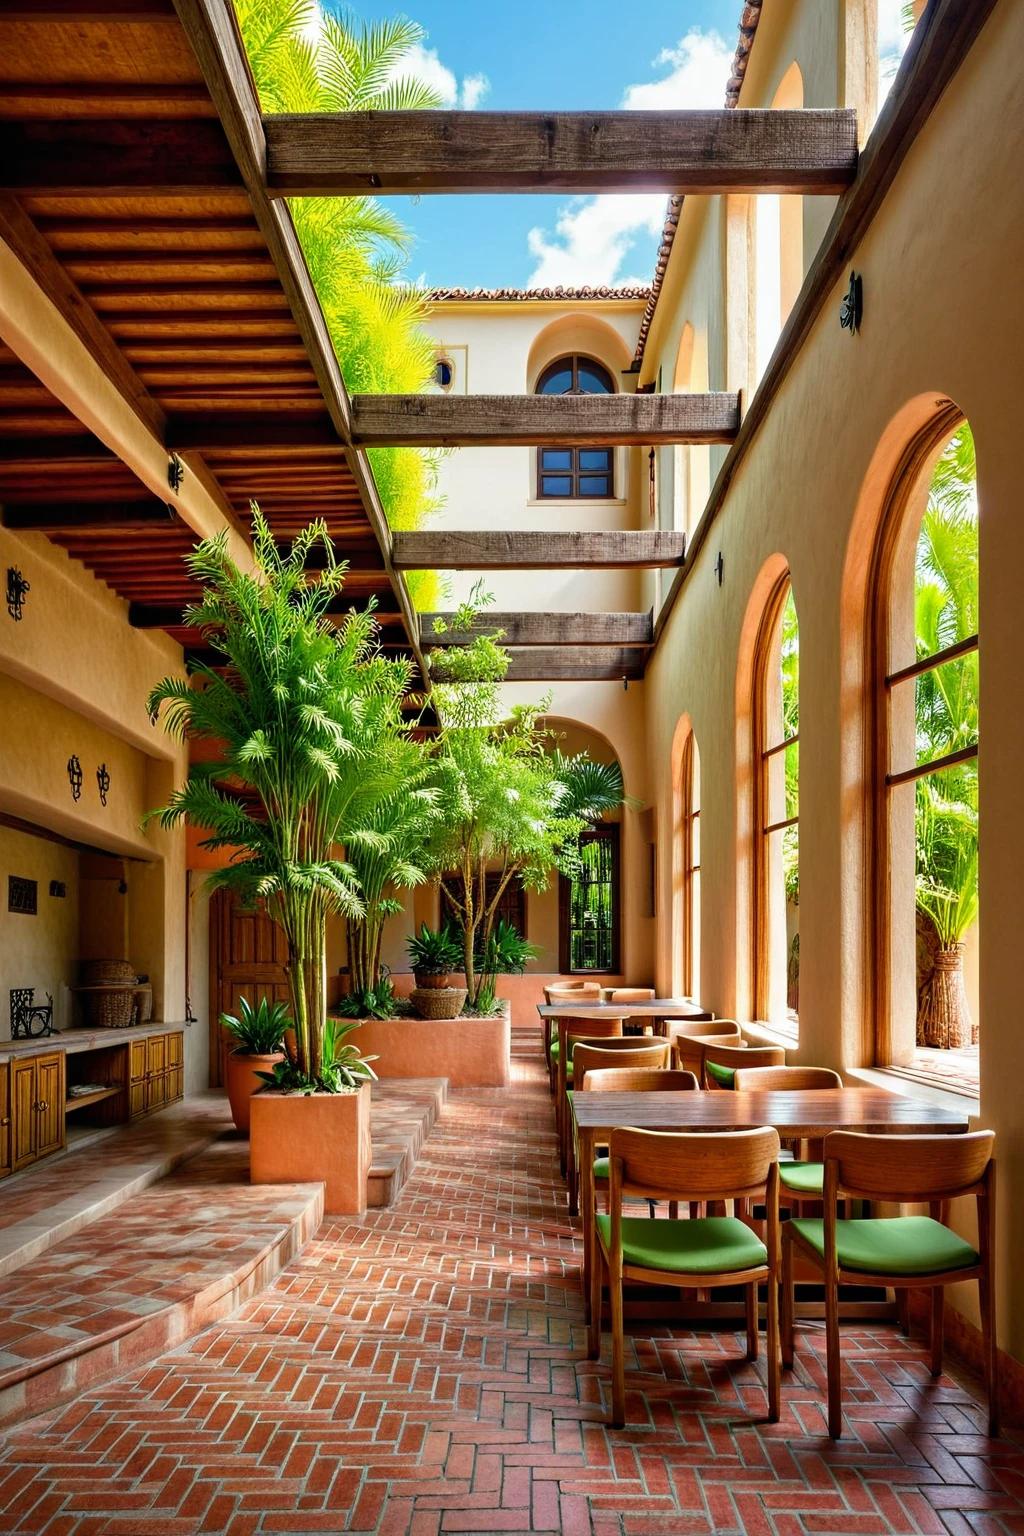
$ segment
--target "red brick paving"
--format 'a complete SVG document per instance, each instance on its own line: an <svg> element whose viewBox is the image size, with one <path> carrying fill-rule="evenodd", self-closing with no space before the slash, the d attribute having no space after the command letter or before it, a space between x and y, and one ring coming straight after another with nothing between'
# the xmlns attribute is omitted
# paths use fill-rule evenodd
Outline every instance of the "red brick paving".
<svg viewBox="0 0 1024 1536"><path fill-rule="evenodd" d="M1024 1533L1024 1454L1017 1439L987 1442L977 1390L950 1374L932 1383L921 1347L886 1329L844 1333L848 1378L848 1434L835 1446L824 1432L820 1331L804 1329L796 1372L785 1379L782 1423L766 1427L761 1369L742 1362L738 1338L635 1325L628 1430L604 1427L607 1365L585 1360L576 1245L557 1172L548 1095L537 1058L523 1063L512 1091L454 1094L396 1207L325 1227L272 1288L177 1352L8 1435L0 1451L0 1531L57 1536L294 1536L315 1532L366 1532L381 1536L441 1536L457 1532L563 1532L563 1536L808 1535L815 1533L999 1536Z"/></svg>

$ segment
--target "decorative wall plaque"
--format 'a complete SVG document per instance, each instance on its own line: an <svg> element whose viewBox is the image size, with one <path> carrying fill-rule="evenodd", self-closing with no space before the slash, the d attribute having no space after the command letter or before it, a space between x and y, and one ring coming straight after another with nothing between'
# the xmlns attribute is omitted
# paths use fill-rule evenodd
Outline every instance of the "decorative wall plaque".
<svg viewBox="0 0 1024 1536"><path fill-rule="evenodd" d="M8 879L8 908L9 912L27 915L36 915L38 910L38 882L31 879L10 875Z"/></svg>

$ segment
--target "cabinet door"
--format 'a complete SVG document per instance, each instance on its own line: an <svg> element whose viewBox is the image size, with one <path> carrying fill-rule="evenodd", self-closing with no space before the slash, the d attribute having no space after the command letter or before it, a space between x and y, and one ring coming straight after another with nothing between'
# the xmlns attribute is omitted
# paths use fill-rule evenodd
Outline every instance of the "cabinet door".
<svg viewBox="0 0 1024 1536"><path fill-rule="evenodd" d="M146 1085L146 1104L147 1112L161 1108L166 1103L167 1075L162 1073L147 1078Z"/></svg>
<svg viewBox="0 0 1024 1536"><path fill-rule="evenodd" d="M183 1070L180 1066L172 1069L166 1076L167 1092L167 1102L170 1103L179 1100L183 1097Z"/></svg>
<svg viewBox="0 0 1024 1536"><path fill-rule="evenodd" d="M183 1066L183 1033L179 1031L171 1033L166 1036L167 1046L167 1068L179 1068Z"/></svg>
<svg viewBox="0 0 1024 1536"><path fill-rule="evenodd" d="M130 1081L134 1083L143 1081L147 1073L147 1040L137 1040L130 1043Z"/></svg>
<svg viewBox="0 0 1024 1536"><path fill-rule="evenodd" d="M147 1081L144 1076L141 1080L131 1082L129 1089L129 1118L133 1120L147 1113Z"/></svg>
<svg viewBox="0 0 1024 1536"><path fill-rule="evenodd" d="M37 1112L38 1121L36 1154L40 1157L61 1149L65 1144L65 1058L63 1052L37 1058Z"/></svg>
<svg viewBox="0 0 1024 1536"><path fill-rule="evenodd" d="M16 1171L34 1161L37 1154L37 1129L38 1115L35 1109L37 1098L37 1072L35 1059L30 1058L11 1062L12 1137L12 1169Z"/></svg>
<svg viewBox="0 0 1024 1536"><path fill-rule="evenodd" d="M0 1177L4 1177L12 1171L11 1162L12 1153L10 1083L10 1066L3 1063L0 1067Z"/></svg>
<svg viewBox="0 0 1024 1536"><path fill-rule="evenodd" d="M160 1035L149 1038L147 1042L148 1049L147 1062L147 1075L151 1078L157 1075L161 1075L166 1071L167 1063L167 1036Z"/></svg>

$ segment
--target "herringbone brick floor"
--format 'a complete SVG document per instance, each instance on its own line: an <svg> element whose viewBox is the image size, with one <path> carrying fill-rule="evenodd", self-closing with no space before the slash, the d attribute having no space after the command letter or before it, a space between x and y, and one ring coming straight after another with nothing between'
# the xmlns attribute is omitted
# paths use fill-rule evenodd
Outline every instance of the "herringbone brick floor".
<svg viewBox="0 0 1024 1536"><path fill-rule="evenodd" d="M567 1223L539 1054L521 1062L513 1090L454 1094L395 1208L327 1226L269 1291L177 1352L7 1436L0 1452L0 1531L69 1536L250 1536L262 1533L365 1532L383 1536L437 1536L451 1532L561 1532L568 1536L680 1536L684 1533L875 1536L916 1532L976 1536L1024 1532L1024 1456L1016 1439L987 1442L976 1390L950 1376L931 1382L920 1346L888 1330L845 1332L850 1432L837 1446L823 1433L821 1336L805 1329L796 1372L785 1383L783 1422L765 1427L760 1370L741 1362L739 1338L637 1324L633 1331L628 1429L614 1433L603 1424L607 1365L585 1360L576 1238Z"/></svg>

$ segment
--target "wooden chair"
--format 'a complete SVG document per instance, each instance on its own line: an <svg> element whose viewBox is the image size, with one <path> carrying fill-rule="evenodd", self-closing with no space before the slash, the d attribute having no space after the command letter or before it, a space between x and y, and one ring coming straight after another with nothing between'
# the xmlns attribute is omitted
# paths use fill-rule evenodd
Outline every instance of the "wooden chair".
<svg viewBox="0 0 1024 1536"><path fill-rule="evenodd" d="M565 1114L567 1088L572 1085L572 1047L578 1041L600 1044L612 1038L623 1038L622 1019L604 1016L585 1021L557 1019L557 1036L552 1042L552 1054L556 1076L555 1119L562 1172L566 1171Z"/></svg>
<svg viewBox="0 0 1024 1536"><path fill-rule="evenodd" d="M744 1067L736 1069L734 1080L735 1091L771 1091L819 1089L841 1089L844 1083L839 1073L831 1069L811 1066ZM804 1201L821 1199L823 1174L822 1143L820 1139L813 1142L783 1144L794 1152L793 1160L780 1160L780 1198L784 1206L801 1210Z"/></svg>
<svg viewBox="0 0 1024 1536"><path fill-rule="evenodd" d="M693 1071L698 1078L699 1082L703 1083L703 1053L706 1046L726 1048L746 1049L740 1035L727 1032L695 1036L677 1034L672 1039L672 1065L678 1068Z"/></svg>
<svg viewBox="0 0 1024 1536"><path fill-rule="evenodd" d="M668 1042L624 1036L602 1039L568 1036L567 1086L563 1098L563 1137L562 1150L568 1187L570 1215L578 1215L578 1181L575 1126L571 1109L573 1094L582 1085L578 1073L586 1074L588 1067L604 1067L610 1062L657 1068L668 1067Z"/></svg>
<svg viewBox="0 0 1024 1536"><path fill-rule="evenodd" d="M994 1255L995 1193L994 1134L988 1130L958 1135L874 1135L836 1131L824 1139L824 1218L796 1218L786 1223L783 1245L783 1363L791 1368L794 1354L794 1311L793 1278L795 1249L819 1268L824 1276L829 1435L838 1440L842 1432L839 1285L931 1290L931 1372L938 1377L942 1364L945 1285L978 1280L990 1436L998 1436L999 1420L995 1322ZM875 1201L928 1203L931 1214L847 1220L836 1217L839 1195ZM973 1195L977 1205L978 1251L945 1224L949 1200Z"/></svg>
<svg viewBox="0 0 1024 1536"><path fill-rule="evenodd" d="M657 994L654 988L640 987L628 987L622 988L603 989L607 994L606 1001L613 1003L641 1003L654 1000Z"/></svg>
<svg viewBox="0 0 1024 1536"><path fill-rule="evenodd" d="M734 1083L735 1091L791 1091L825 1089L842 1089L843 1083L841 1075L832 1069L812 1066L748 1066L744 1064L736 1069Z"/></svg>
<svg viewBox="0 0 1024 1536"><path fill-rule="evenodd" d="M592 1270L591 1327L600 1339L601 1287L606 1275L609 1287L612 1337L612 1425L622 1427L625 1422L625 1384L623 1284L627 1282L702 1289L741 1284L746 1291L747 1359L756 1359L758 1350L758 1284L767 1282L768 1419L777 1423L780 1413L778 1286L779 1269L778 1134L771 1127L737 1132L678 1133L617 1129L610 1136L610 1213L596 1215L597 1252ZM653 1221L623 1216L624 1198L709 1201L744 1200L765 1189L766 1220L765 1243L745 1222L730 1216Z"/></svg>
<svg viewBox="0 0 1024 1536"><path fill-rule="evenodd" d="M738 1069L748 1067L772 1067L785 1065L785 1051L779 1047L756 1047L718 1044L709 1042L700 1042L701 1071L698 1075L702 1086L707 1089L733 1091L735 1074Z"/></svg>
<svg viewBox="0 0 1024 1536"><path fill-rule="evenodd" d="M645 1066L616 1066L587 1069L580 1086L582 1091L607 1092L646 1092L699 1091L699 1084L693 1072ZM606 1210L609 1181L608 1157L606 1149L598 1149L593 1170L595 1194L605 1195ZM691 1209L690 1215L704 1214L695 1204ZM669 1209L670 1217L678 1214L673 1201ZM651 1214L654 1215L654 1203L650 1202Z"/></svg>
<svg viewBox="0 0 1024 1536"><path fill-rule="evenodd" d="M546 1004L551 1006L559 1002L565 1002L577 1004L590 1002L599 1003L602 999L602 989L599 983L587 981L554 983L544 986L543 990ZM543 1041L545 1057L549 1065L549 1080L551 1092L555 1092L556 1078L551 1062L550 1052L552 1037L552 1020L546 1017L543 1021Z"/></svg>

